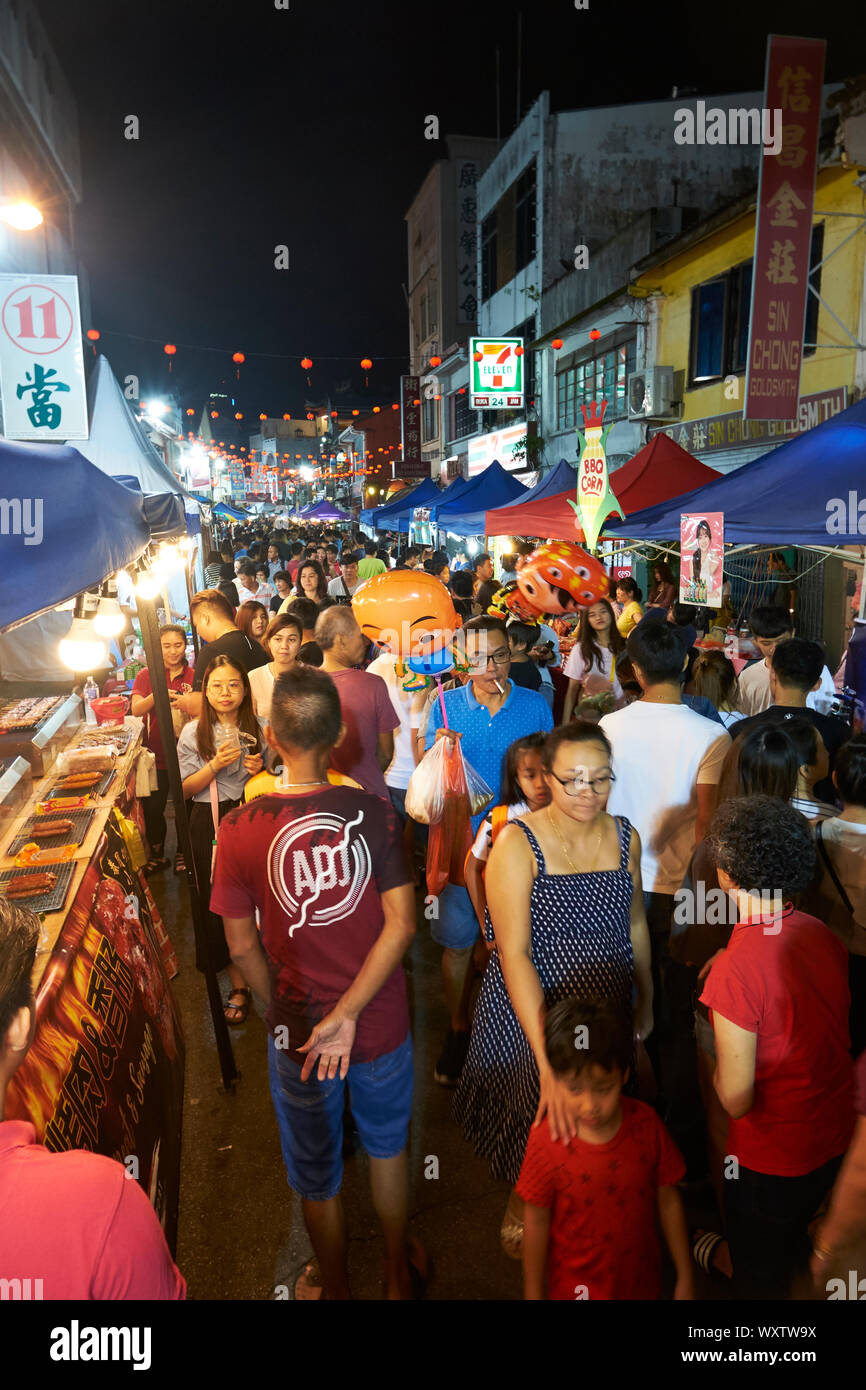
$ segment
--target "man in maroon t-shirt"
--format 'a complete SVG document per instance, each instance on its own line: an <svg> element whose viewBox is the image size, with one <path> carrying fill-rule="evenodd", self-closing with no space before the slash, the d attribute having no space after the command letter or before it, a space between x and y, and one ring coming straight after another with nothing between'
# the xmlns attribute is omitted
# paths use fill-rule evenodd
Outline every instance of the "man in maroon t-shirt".
<svg viewBox="0 0 866 1390"><path fill-rule="evenodd" d="M380 676L354 668L365 658L369 644L362 633L351 609L344 606L333 606L322 613L316 622L315 639L323 654L322 670L332 677L339 694L344 734L332 753L331 766L358 782L366 791L390 800L383 774L394 756L394 730L401 725L385 683Z"/></svg>
<svg viewBox="0 0 866 1390"><path fill-rule="evenodd" d="M408 1170L406 1152L413 1088L412 1048L402 958L416 930L412 878L402 854L401 829L390 803L353 788L331 786L326 777L343 718L334 681L314 668L299 666L275 680L268 737L287 769L288 786L226 815L220 827L210 908L222 915L232 960L267 1006L270 1083L289 1182L300 1198L327 1299L348 1299L347 1238L341 1203L343 1094L347 1080L353 1116L370 1161L373 1200L385 1237L387 1298L408 1298L424 1276L424 1252L407 1244Z"/></svg>
<svg viewBox="0 0 866 1390"><path fill-rule="evenodd" d="M805 889L815 870L816 852L808 822L786 802L757 794L726 801L715 814L707 839L722 889L736 898L738 920L726 949L715 960L700 999L711 1011L716 1053L714 1088L730 1118L726 1152L737 1164L725 1174L725 1216L734 1275L746 1297L785 1298L798 1267L804 1267L809 1255L808 1224L835 1180L854 1127L853 1074L848 1027L849 1001L847 953L835 935L822 922L790 907L776 916L768 905Z"/></svg>
<svg viewBox="0 0 866 1390"><path fill-rule="evenodd" d="M5 1097L12 1076L25 1060L33 1036L35 1008L30 982L40 933L39 919L28 907L0 898L0 1278L13 1297L61 1301L98 1300L177 1300L185 1298L186 1284L171 1257L157 1216L144 1191L118 1161L80 1149L55 1154L36 1142L36 1129L30 1121L5 1119Z"/></svg>

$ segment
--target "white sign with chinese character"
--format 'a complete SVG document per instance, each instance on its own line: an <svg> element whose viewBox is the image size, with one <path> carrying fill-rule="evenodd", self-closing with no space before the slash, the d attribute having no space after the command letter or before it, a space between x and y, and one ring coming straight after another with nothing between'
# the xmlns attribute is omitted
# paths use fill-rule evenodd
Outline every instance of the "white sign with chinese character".
<svg viewBox="0 0 866 1390"><path fill-rule="evenodd" d="M470 341L470 409L522 408L524 403L523 338L503 338L495 340L472 337Z"/></svg>
<svg viewBox="0 0 866 1390"><path fill-rule="evenodd" d="M87 440L89 434L77 276L0 275L0 387L2 391L3 433L8 439L57 442Z"/></svg>

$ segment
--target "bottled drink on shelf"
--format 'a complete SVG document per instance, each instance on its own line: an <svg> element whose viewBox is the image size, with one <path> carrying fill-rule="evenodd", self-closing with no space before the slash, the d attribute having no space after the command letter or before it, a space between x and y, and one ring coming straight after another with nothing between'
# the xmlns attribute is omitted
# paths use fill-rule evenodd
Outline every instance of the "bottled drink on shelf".
<svg viewBox="0 0 866 1390"><path fill-rule="evenodd" d="M91 674L88 677L83 689L83 696L85 708L85 720L88 725L96 725L97 721L95 713L92 708L92 700L98 698L99 694L99 689Z"/></svg>

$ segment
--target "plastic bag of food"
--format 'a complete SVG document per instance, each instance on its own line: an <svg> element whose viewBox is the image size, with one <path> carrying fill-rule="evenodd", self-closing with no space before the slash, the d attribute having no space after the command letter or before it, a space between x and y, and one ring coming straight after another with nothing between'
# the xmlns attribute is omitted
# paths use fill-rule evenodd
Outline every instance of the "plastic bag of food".
<svg viewBox="0 0 866 1390"><path fill-rule="evenodd" d="M465 761L459 746L446 739L438 741L443 749L441 757L443 810L440 818L430 824L427 859L427 894L438 895L448 882L465 887L464 864L472 842L471 815Z"/></svg>
<svg viewBox="0 0 866 1390"><path fill-rule="evenodd" d="M456 749L459 756L458 761L462 768L470 815L477 815L493 800L493 793L481 777L464 758L459 740L453 743L446 737L437 740L411 775L407 789L405 805L407 815L419 823L431 825L442 819L445 809L446 794L445 753L446 747Z"/></svg>
<svg viewBox="0 0 866 1390"><path fill-rule="evenodd" d="M109 743L100 748L73 748L62 751L57 760L57 769L66 775L110 770L114 767L117 757L117 747L113 744Z"/></svg>

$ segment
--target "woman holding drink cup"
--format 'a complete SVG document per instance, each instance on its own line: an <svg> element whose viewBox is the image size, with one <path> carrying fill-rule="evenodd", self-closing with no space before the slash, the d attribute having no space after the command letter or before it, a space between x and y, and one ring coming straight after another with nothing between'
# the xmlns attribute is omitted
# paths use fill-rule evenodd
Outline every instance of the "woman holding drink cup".
<svg viewBox="0 0 866 1390"><path fill-rule="evenodd" d="M231 963L221 918L209 911L212 858L218 825L226 813L241 804L246 781L263 769L263 739L253 709L249 679L245 670L225 655L219 655L206 667L202 686L203 697L200 716L185 726L178 741L178 756L185 798L192 798L190 829L197 883L205 912L205 922L214 969L227 971L231 988L225 1007L226 1021L234 1027L245 1022L252 998L240 972ZM197 951L196 967L203 971L204 963Z"/></svg>

